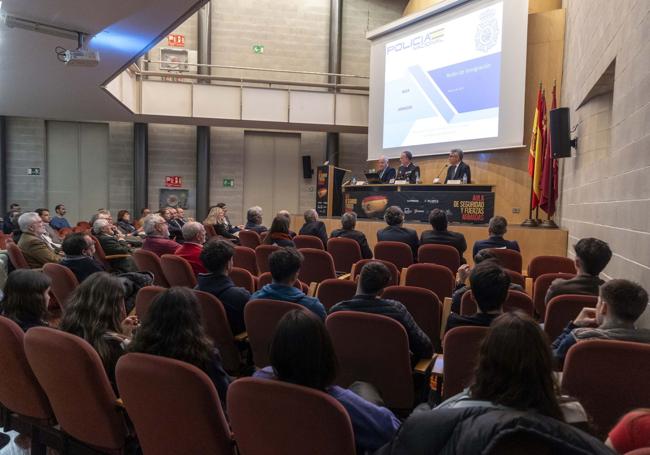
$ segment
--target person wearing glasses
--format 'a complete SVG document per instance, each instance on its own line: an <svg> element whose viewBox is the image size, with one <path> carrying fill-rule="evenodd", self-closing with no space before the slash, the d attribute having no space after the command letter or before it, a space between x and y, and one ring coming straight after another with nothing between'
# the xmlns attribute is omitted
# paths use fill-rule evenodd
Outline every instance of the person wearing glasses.
<svg viewBox="0 0 650 455"><path fill-rule="evenodd" d="M446 183L450 180L459 180L470 185L471 181L471 173L470 166L463 162L463 151L460 149L452 149L449 155L449 165L446 178L444 183Z"/></svg>

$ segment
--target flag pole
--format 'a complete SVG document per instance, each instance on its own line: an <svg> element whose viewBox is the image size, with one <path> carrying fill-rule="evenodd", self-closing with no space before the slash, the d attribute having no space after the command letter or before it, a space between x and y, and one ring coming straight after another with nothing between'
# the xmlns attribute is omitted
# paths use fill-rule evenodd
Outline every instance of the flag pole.
<svg viewBox="0 0 650 455"><path fill-rule="evenodd" d="M531 178L530 198L529 199L529 212L528 219L527 219L521 223L521 226L528 227L537 227L538 225L537 221L536 220L532 218L532 214L533 208L532 209L533 189L533 179Z"/></svg>
<svg viewBox="0 0 650 455"><path fill-rule="evenodd" d="M528 227L537 227L538 223L536 219L533 218L533 207L534 185L534 171L531 171L530 156L529 157L529 172L531 177L530 190L529 205L529 209L528 218L521 223L521 226ZM533 123L533 135L531 138L531 143L529 147L534 147L536 140L536 135L539 134L537 127L538 119L537 119L539 108L540 99L542 87L542 83L540 80L538 92L537 101ZM531 150L529 150L529 154L531 154Z"/></svg>
<svg viewBox="0 0 650 455"><path fill-rule="evenodd" d="M550 157L549 170L548 186L549 190L549 196L547 202L547 220L546 220L540 224L540 227L550 229L557 229L558 227L552 218L550 213L551 207L555 205L554 196L554 181L553 183L554 169L556 160L553 156L552 151L549 146ZM556 109L556 81L554 81L553 86L553 92L552 109Z"/></svg>

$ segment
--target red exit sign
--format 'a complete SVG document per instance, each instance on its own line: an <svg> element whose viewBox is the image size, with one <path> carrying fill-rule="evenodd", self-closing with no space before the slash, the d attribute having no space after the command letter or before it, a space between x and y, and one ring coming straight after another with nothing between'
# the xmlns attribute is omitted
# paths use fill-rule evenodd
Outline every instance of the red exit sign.
<svg viewBox="0 0 650 455"><path fill-rule="evenodd" d="M168 46L173 47L184 47L185 45L185 36L181 34L172 34L168 35Z"/></svg>
<svg viewBox="0 0 650 455"><path fill-rule="evenodd" d="M165 179L165 186L168 187L181 187L182 185L182 180L181 176L166 176Z"/></svg>

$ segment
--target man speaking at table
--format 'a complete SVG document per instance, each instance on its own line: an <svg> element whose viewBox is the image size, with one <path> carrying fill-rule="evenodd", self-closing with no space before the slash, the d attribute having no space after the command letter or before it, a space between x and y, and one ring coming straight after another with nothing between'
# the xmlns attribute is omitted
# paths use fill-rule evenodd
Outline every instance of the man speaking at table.
<svg viewBox="0 0 650 455"><path fill-rule="evenodd" d="M405 181L411 184L419 183L418 181L420 177L420 169L412 163L412 153L409 151L403 151L400 156L400 161L401 165L397 171L396 181Z"/></svg>
<svg viewBox="0 0 650 455"><path fill-rule="evenodd" d="M449 155L449 166L444 184L451 180L460 180L467 184L471 183L471 171L469 166L463 162L463 151L460 149L452 149Z"/></svg>

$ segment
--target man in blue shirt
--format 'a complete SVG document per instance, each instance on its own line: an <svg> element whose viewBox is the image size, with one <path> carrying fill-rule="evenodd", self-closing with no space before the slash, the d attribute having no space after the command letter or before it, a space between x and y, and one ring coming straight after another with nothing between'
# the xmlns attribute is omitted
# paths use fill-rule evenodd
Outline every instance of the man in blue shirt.
<svg viewBox="0 0 650 455"><path fill-rule="evenodd" d="M71 227L68 221L64 216L67 212L65 208L64 204L58 204L55 208L56 216L51 217L50 226L54 229L59 230L63 228L69 228Z"/></svg>

